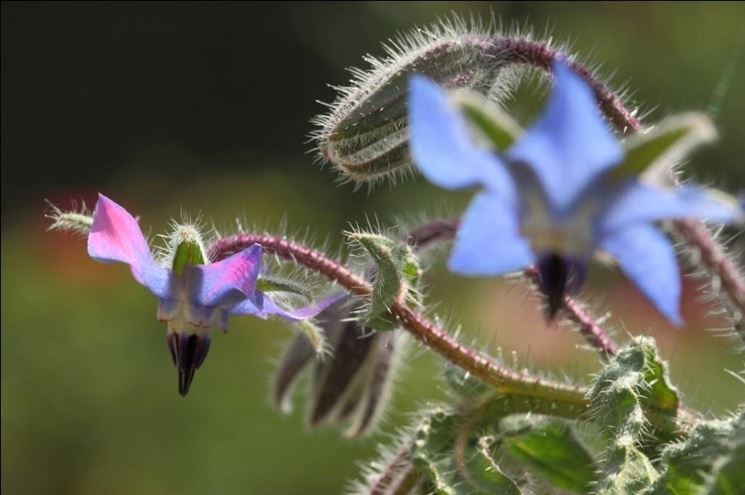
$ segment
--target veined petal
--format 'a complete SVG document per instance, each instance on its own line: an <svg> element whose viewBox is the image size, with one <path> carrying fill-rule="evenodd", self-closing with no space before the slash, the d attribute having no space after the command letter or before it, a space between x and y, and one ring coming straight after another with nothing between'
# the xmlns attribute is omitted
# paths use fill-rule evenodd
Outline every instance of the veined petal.
<svg viewBox="0 0 745 495"><path fill-rule="evenodd" d="M679 310L679 303L681 295L681 279L674 250L669 241L661 231L654 225L643 223L621 229L601 239L600 246L615 257L624 273L669 321L677 326L683 325Z"/></svg>
<svg viewBox="0 0 745 495"><path fill-rule="evenodd" d="M266 318L270 316L278 316L288 321L300 321L310 319L316 316L331 305L346 297L346 293L338 293L306 307L292 310L287 310L280 307L265 294L257 292L255 300L244 300L230 309L230 313L234 315L252 315L262 318Z"/></svg>
<svg viewBox="0 0 745 495"><path fill-rule="evenodd" d="M410 111L409 119L411 152L414 162L426 178L438 186L449 189L461 188L476 185L481 185L499 195L509 202L514 201L515 195L513 182L505 166L491 150L477 148L472 141L467 125L457 108L450 103L446 93L434 83L421 76L414 76L411 80Z"/></svg>
<svg viewBox="0 0 745 495"><path fill-rule="evenodd" d="M187 265L182 275L188 288L191 301L194 305L204 307L229 307L247 298L253 298L256 293L256 283L261 267L262 246L255 244L221 261L206 265Z"/></svg>
<svg viewBox="0 0 745 495"><path fill-rule="evenodd" d="M338 293L313 304L302 308L291 310L286 310L280 307L276 304L268 297L264 297L264 301L262 313L268 316L278 316L288 321L298 321L310 319L316 316L328 307L346 297L346 293Z"/></svg>
<svg viewBox="0 0 745 495"><path fill-rule="evenodd" d="M613 199L600 219L600 232L609 232L636 222L649 222L667 219L692 218L718 223L727 223L742 219L745 215L735 199L719 192L691 186L666 189L639 182L633 182L627 186Z"/></svg>
<svg viewBox="0 0 745 495"><path fill-rule="evenodd" d="M623 149L600 115L595 97L590 87L563 62L554 63L555 83L547 107L537 121L507 153L508 158L532 169L546 193L550 206L559 210L565 209L580 195L591 182L620 161L623 155Z"/></svg>
<svg viewBox="0 0 745 495"><path fill-rule="evenodd" d="M158 265L153 259L149 247L137 222L124 208L105 196L100 194L93 215L93 222L88 239L88 253L94 259L102 263L122 262L128 264L135 279L160 298L169 298L170 292L169 270Z"/></svg>
<svg viewBox="0 0 745 495"><path fill-rule="evenodd" d="M475 197L463 218L456 237L454 249L448 262L449 270L468 275L498 275L518 270L533 263L534 256L528 243L520 234L517 214L498 197L488 192L482 192Z"/></svg>

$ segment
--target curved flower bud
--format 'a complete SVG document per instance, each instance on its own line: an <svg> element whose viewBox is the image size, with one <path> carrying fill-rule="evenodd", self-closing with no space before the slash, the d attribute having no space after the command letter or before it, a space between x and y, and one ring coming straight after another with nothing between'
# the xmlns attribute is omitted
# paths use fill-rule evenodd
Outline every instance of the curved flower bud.
<svg viewBox="0 0 745 495"><path fill-rule="evenodd" d="M500 78L500 72L510 61L507 54L510 48L494 41L501 38L476 22L468 23L457 18L423 29L417 29L385 46L386 56L381 58L369 56L364 60L371 66L367 69L351 69L353 77L349 86L336 88L338 95L334 102L328 105L328 112L315 118L318 129L312 136L316 144L320 159L336 168L344 178L358 183L392 179L411 173L411 159L409 151L409 131L407 127L407 81L414 74L423 74L447 88L471 88L498 98L509 92L513 78Z"/></svg>

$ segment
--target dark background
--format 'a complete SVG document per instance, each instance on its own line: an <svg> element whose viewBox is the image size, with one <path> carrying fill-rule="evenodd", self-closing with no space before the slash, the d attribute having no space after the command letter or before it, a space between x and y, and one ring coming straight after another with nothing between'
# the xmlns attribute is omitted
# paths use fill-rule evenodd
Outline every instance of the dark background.
<svg viewBox="0 0 745 495"><path fill-rule="evenodd" d="M83 240L45 231L45 197L65 207L74 199L92 202L98 190L126 205L157 235L181 207L226 226L236 217L272 226L285 217L292 230L309 230L338 246L342 229L371 215L390 225L395 215L434 207L459 211L468 196L446 195L419 180L394 189L384 186L371 195L334 184L335 175L314 165L306 142L310 117L324 109L315 100L330 101L334 92L326 86L348 80L344 67L362 64L363 53L381 54L380 42L416 24L427 24L450 13L496 15L507 25L532 25L539 34L548 29L558 40L571 40L575 49L599 62L633 90L633 99L650 111L648 122L686 110L715 110L721 141L695 155L685 170L697 179L735 192L745 187L743 147L745 140L745 59L734 65L745 31L745 6L741 3L348 3L2 3L2 483L6 493L335 493L357 472L353 462L371 454L374 441L343 441L335 430L307 433L299 411L287 419L270 410L267 381L288 331L280 325L249 320L232 322L230 336L217 335L209 358L187 400L180 399L152 299L130 279L126 269L100 266L86 258ZM611 321L623 334L652 333L659 338L690 404L720 412L742 400L745 393L722 369L742 367L728 340L714 338L703 329L717 326L691 284L684 313L690 325L682 332L671 330L631 288L607 269L595 275L588 299L614 315ZM593 355L575 348L580 340L566 331L547 329L525 294L494 281L460 279L436 266L431 300L443 300L443 312L455 314L492 350L500 345L536 366L581 375L595 367ZM438 369L425 351L420 353L403 376L386 429L400 425L422 400L442 393L431 377ZM541 103L531 92L512 104L517 118L527 123ZM728 81L729 89L717 105L714 89Z"/></svg>

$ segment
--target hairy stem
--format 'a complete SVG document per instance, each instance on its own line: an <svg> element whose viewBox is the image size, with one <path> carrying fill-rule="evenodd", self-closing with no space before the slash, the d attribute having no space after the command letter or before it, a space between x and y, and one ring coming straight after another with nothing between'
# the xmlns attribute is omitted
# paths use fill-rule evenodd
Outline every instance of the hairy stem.
<svg viewBox="0 0 745 495"><path fill-rule="evenodd" d="M562 415L575 419L583 419L588 411L589 400L584 389L540 378L523 371L517 372L502 366L490 357L458 342L445 331L402 302L397 302L390 307L390 311L413 337L454 365L470 373L490 386L505 397L510 397L527 407L531 404L549 404L549 413ZM318 251L285 238L264 234L243 233L215 241L209 249L210 260L220 260L254 244L260 244L267 252L299 264L337 283L354 295L363 298L369 298L372 293L372 286L347 268ZM653 424L673 434L689 429L697 414L681 409L676 419L653 413L651 420Z"/></svg>
<svg viewBox="0 0 745 495"><path fill-rule="evenodd" d="M686 219L676 222L675 227L684 240L697 248L708 273L719 280L721 288L728 296L739 312L741 319L745 318L745 280L741 276L734 262L727 254L724 249L710 234L707 228L697 221ZM745 333L740 336L745 340Z"/></svg>
<svg viewBox="0 0 745 495"><path fill-rule="evenodd" d="M584 410L588 402L584 395L584 391L575 387L545 380L522 371L518 372L503 367L486 355L465 346L454 339L445 331L402 302L396 302L390 307L390 311L398 320L402 326L420 342L439 354L453 364L477 377L503 394L518 394L530 397L536 397L578 406L578 410ZM372 286L347 268L315 250L286 239L265 234L254 234L246 233L218 240L210 248L210 259L220 260L253 244L261 244L265 251L302 265L347 289L351 294L368 299L372 293Z"/></svg>
<svg viewBox="0 0 745 495"><path fill-rule="evenodd" d="M567 53L556 50L550 47L548 43L520 38L507 38L501 37L492 41L490 49L508 63L523 64L549 71L555 61L571 59ZM616 129L622 133L635 133L642 127L633 112L626 108L622 101L606 84L596 77L589 68L576 61L569 61L569 65L591 86L603 112Z"/></svg>
<svg viewBox="0 0 745 495"><path fill-rule="evenodd" d="M722 307L731 314L737 329L739 322L740 336L745 342L745 330L742 323L745 318L745 277L739 270L724 248L699 221L688 219L674 221L675 228L685 241L699 251L713 284L721 282L721 288L731 301L734 311L723 301ZM642 130L642 125L630 110L626 108L621 99L587 67L575 61L569 64L592 88L599 102L600 107L604 114L621 134L632 134ZM519 64L526 64L549 72L555 60L568 58L567 54L553 49L544 42L521 39L498 38L492 42L495 53L499 53L509 61Z"/></svg>
<svg viewBox="0 0 745 495"><path fill-rule="evenodd" d="M607 333L582 306L579 302L569 296L564 296L564 313L567 319L575 325L578 331L592 347L596 349L604 360L617 354L617 346ZM419 226L411 230L406 237L406 241L414 248L422 249L434 243L452 239L456 233L459 223L457 219L446 219L444 220L436 220ZM537 290L540 281L538 272L532 268L528 268L524 273L527 279L532 283L533 287Z"/></svg>

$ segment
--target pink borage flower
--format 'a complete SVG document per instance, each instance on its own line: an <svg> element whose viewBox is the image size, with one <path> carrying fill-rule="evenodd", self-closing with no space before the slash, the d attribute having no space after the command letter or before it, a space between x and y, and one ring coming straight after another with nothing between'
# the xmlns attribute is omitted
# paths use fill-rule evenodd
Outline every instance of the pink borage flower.
<svg viewBox="0 0 745 495"><path fill-rule="evenodd" d="M333 296L309 307L293 310L282 309L265 294L257 290L257 281L261 271L262 246L255 244L219 262L209 263L196 229L188 227L182 229L169 257L170 267L156 261L136 220L124 208L105 196L99 194L88 239L88 253L95 260L105 263L121 262L129 265L134 278L158 298L158 319L167 324L167 341L174 362L179 372L179 393L184 396L188 392L195 372L202 364L210 347L210 334L215 326L226 332L229 315L250 315L262 318L277 316L289 321L298 321L312 318L342 296Z"/></svg>

